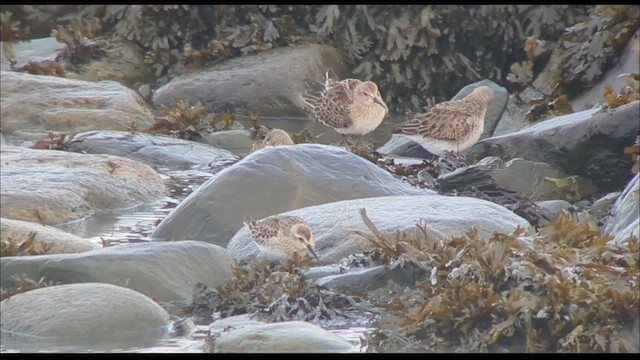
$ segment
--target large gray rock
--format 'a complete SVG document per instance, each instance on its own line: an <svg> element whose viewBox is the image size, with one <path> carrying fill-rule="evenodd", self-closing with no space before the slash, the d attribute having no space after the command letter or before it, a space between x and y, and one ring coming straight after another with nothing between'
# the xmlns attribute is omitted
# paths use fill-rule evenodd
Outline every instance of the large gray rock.
<svg viewBox="0 0 640 360"><path fill-rule="evenodd" d="M153 239L195 239L224 245L242 225L245 214L257 219L289 210L336 201L378 196L435 194L433 191L413 188L367 160L338 147L315 144L300 144L268 148L252 153L239 162L220 172L193 192L160 223L152 235Z"/></svg>
<svg viewBox="0 0 640 360"><path fill-rule="evenodd" d="M33 248L40 253L52 254L71 253L77 253L84 252L101 248L99 244L90 241L51 226L46 226L31 222L0 218L0 241L5 242L16 248L27 240L31 232L35 233L33 244Z"/></svg>
<svg viewBox="0 0 640 360"><path fill-rule="evenodd" d="M222 149L218 149L208 145L163 135L154 135L138 132L134 133L121 131L96 131L77 134L70 148L75 151L80 151L91 154L106 154L127 157L144 163L156 169L161 167L180 168L189 168L196 165L205 166L210 165L220 167L236 161L237 157L228 151Z"/></svg>
<svg viewBox="0 0 640 360"><path fill-rule="evenodd" d="M633 235L640 240L640 173L638 173L628 184L611 209L611 215L604 228L604 233L609 233L615 236L611 243L623 245L626 238Z"/></svg>
<svg viewBox="0 0 640 360"><path fill-rule="evenodd" d="M438 176L438 182L441 190L446 191L454 189L463 189L472 186L483 186L490 185L500 189L516 193L532 201L559 199L566 199L574 201L593 194L597 190L590 180L575 175L569 180L565 180L570 176L545 163L531 161L520 158L513 159L505 163L497 157L488 157L471 166L459 168L451 172Z"/></svg>
<svg viewBox="0 0 640 360"><path fill-rule="evenodd" d="M388 196L335 202L284 212L285 215L299 216L307 220L313 232L316 244L315 249L317 254L322 262L334 262L351 254L361 252L372 246L367 241L353 232L357 230L370 233L362 221L358 209L365 208L370 219L383 234L390 235L394 240L396 231L414 231L416 222L424 219L429 235L441 239L464 235L470 229L476 227L480 238L487 238L496 231L510 233L518 226L530 229L531 225L524 219L503 207L487 201L468 197L452 197L436 195ZM247 229L243 226L226 245L230 255L239 261L260 253Z"/></svg>
<svg viewBox="0 0 640 360"><path fill-rule="evenodd" d="M137 345L151 345L170 330L169 314L149 297L129 289L108 284L87 283L45 287L14 295L0 302L0 310L2 314L2 344L8 349L16 349L24 351L51 350L61 346L67 346L75 351L88 350L110 350Z"/></svg>
<svg viewBox="0 0 640 360"><path fill-rule="evenodd" d="M301 321L295 321L272 323L261 323L241 317L234 317L239 319L235 322L228 319L221 320L225 325L222 329L214 322L211 327L211 340L204 351L220 353L269 352L323 353L332 352L351 352L353 348L352 344L343 338L315 325ZM237 321L239 323L238 327L234 326Z"/></svg>
<svg viewBox="0 0 640 360"><path fill-rule="evenodd" d="M2 185L0 192L0 216L8 218L54 225L85 218L101 210L112 210L132 207L157 200L163 197L166 191L164 182L160 175L148 166L139 162L117 156L80 154L53 150L35 150L21 147L5 146L0 149L2 160L0 164Z"/></svg>
<svg viewBox="0 0 640 360"><path fill-rule="evenodd" d="M482 140L467 151L479 158L492 155L508 159L520 157L533 161L545 162L569 174L582 176L591 180L602 191L613 191L624 185L628 172L632 165L630 157L623 157L623 148L631 145L640 131L640 115L639 100L614 109L600 112L594 109L553 118L516 132Z"/></svg>
<svg viewBox="0 0 640 360"><path fill-rule="evenodd" d="M153 99L155 105L174 106L177 97L187 100L191 105L201 101L208 111L217 113L227 110L236 113L255 113L264 116L300 116L305 115L303 103L299 95L304 92L309 81L323 81L326 71L331 69L342 79L346 73L345 62L336 48L314 44L308 44L297 48L283 47L253 55L234 58L201 71L176 78L157 90Z"/></svg>
<svg viewBox="0 0 640 360"><path fill-rule="evenodd" d="M196 283L201 282L212 288L222 285L231 278L231 260L225 249L215 245L197 241L183 241L179 242L125 244L78 254L0 257L1 279L0 285L4 288L14 288L15 284L11 278L15 274L19 275L23 274L32 279L65 283L92 282L109 283L130 288L160 301L185 300L190 298Z"/></svg>
<svg viewBox="0 0 640 360"><path fill-rule="evenodd" d="M490 80L483 80L478 82L468 85L461 89L451 100L458 100L468 95L476 88L480 86L490 86L494 91L494 99L489 106L485 115L484 131L479 139L483 139L491 136L496 127L509 99L509 94L506 89L502 87ZM415 157L426 157L427 151L423 149L420 145L398 134L394 134L389 141L377 149L378 153Z"/></svg>
<svg viewBox="0 0 640 360"><path fill-rule="evenodd" d="M36 75L6 71L0 71L0 117L3 132L26 139L36 139L47 138L48 132L78 132L94 130L127 130L133 121L138 128L144 128L154 124L154 116L142 99L132 90L114 81L89 82L52 76Z"/></svg>

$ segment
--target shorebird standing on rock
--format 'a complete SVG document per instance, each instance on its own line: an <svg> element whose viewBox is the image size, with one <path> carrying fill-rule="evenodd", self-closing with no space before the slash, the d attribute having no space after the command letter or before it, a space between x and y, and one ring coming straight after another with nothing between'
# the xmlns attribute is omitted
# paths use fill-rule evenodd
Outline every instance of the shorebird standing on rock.
<svg viewBox="0 0 640 360"><path fill-rule="evenodd" d="M355 79L347 79L339 81L329 78L329 73L327 72L323 91L316 93L306 93L302 95L303 101L310 106L313 116L322 123L333 128L344 137L346 135L364 135L370 133L378 127L388 113L388 108L383 100L376 84L370 81L362 81Z"/></svg>
<svg viewBox="0 0 640 360"><path fill-rule="evenodd" d="M494 92L490 87L480 86L475 89L467 96L459 100L442 102L429 109L424 113L415 115L410 119L402 123L399 128L403 136L419 144L428 151L438 156L442 155L445 151L458 153L471 147L477 142L483 132L484 124L484 117L488 106L494 98Z"/></svg>
<svg viewBox="0 0 640 360"><path fill-rule="evenodd" d="M307 222L302 218L295 216L289 216L281 215L271 216L259 221L254 220L247 215L244 223L249 230L255 242L260 250L260 257L268 259L272 261L285 261L291 258L295 252L301 255L308 251L318 260L319 260L314 250L315 242L313 238L312 232Z"/></svg>

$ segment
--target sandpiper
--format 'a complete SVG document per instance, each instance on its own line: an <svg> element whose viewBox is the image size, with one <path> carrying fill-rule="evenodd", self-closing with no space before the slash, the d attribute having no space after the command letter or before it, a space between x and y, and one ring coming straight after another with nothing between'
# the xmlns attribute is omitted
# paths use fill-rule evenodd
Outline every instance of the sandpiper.
<svg viewBox="0 0 640 360"><path fill-rule="evenodd" d="M272 146L289 145L293 145L295 144L287 132L281 129L274 128L269 130L266 134L264 140L253 144L251 151L255 151L267 147Z"/></svg>
<svg viewBox="0 0 640 360"><path fill-rule="evenodd" d="M355 79L347 79L339 81L330 79L327 71L323 92L315 93L306 93L302 95L303 101L310 106L313 116L322 123L334 128L337 132L343 135L364 135L370 133L378 127L388 113L388 108L383 100L376 84L370 81L362 81Z"/></svg>
<svg viewBox="0 0 640 360"><path fill-rule="evenodd" d="M458 153L471 147L477 142L483 132L484 124L484 118L488 105L494 99L494 92L490 87L480 86L473 90L469 95L459 100L443 102L435 105L424 113L415 115L410 119L402 123L399 128L402 136L406 137L419 144L428 151L438 156L442 155L445 151Z"/></svg>
<svg viewBox="0 0 640 360"><path fill-rule="evenodd" d="M285 261L291 258L294 252L302 255L308 250L319 261L314 249L315 243L311 229L306 221L300 217L280 215L271 216L259 221L253 219L247 215L244 223L247 227L260 250L260 257L275 261Z"/></svg>

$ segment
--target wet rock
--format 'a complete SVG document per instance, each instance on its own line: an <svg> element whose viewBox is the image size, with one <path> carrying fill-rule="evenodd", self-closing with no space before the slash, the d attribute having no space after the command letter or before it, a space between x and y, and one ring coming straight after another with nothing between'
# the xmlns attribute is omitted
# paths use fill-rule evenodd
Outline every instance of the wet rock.
<svg viewBox="0 0 640 360"><path fill-rule="evenodd" d="M562 172L545 163L529 161L521 158L513 159L505 163L495 157L488 157L473 165L464 167L438 177L438 182L442 190L463 189L470 186L480 187L490 185L496 188L517 194L533 201L557 199L566 199L575 201L595 193L597 190L590 180L577 176L571 177L568 181L569 175Z"/></svg>
<svg viewBox="0 0 640 360"><path fill-rule="evenodd" d="M153 100L155 105L174 106L176 96L195 104L200 100L209 112L219 113L226 110L248 114L253 113L263 116L306 116L305 106L300 97L305 90L308 82L323 81L326 71L331 69L342 78L346 73L345 61L336 49L328 46L309 44L295 48L287 47L279 48L253 55L231 59L201 71L176 78L156 91Z"/></svg>
<svg viewBox="0 0 640 360"><path fill-rule="evenodd" d="M227 321L225 328L230 331L212 332L212 336L205 351L221 353L232 352L300 352L305 353L328 352L350 352L353 348L352 344L343 338L319 327L306 322L298 321L258 324L247 324L245 319L241 319L242 328L234 329L234 322Z"/></svg>
<svg viewBox="0 0 640 360"><path fill-rule="evenodd" d="M369 234L368 229L361 220L358 209L365 208L370 219L383 234L395 237L396 231L415 231L416 221L425 220L429 236L445 240L453 236L461 236L474 226L478 230L480 238L486 238L496 231L510 233L518 226L531 228L529 223L509 210L488 201L465 197L452 197L436 195L412 195L410 196L388 196L335 202L289 211L283 214L298 216L306 219L313 231L316 245L315 249L322 263L335 262L351 254L362 252L372 246L367 241L354 233L355 229ZM258 250L247 229L243 226L228 243L227 248L231 257L239 261L258 254Z"/></svg>
<svg viewBox="0 0 640 360"><path fill-rule="evenodd" d="M554 219L561 211L565 209L569 209L574 208L572 204L566 201L562 200L548 200L544 201L540 201L534 202L541 210L543 217L538 225L543 226ZM544 218L549 219L545 220Z"/></svg>
<svg viewBox="0 0 640 360"><path fill-rule="evenodd" d="M41 349L50 350L58 346L68 346L78 350L83 349L102 350L123 348L123 344L134 345L150 345L169 331L169 314L152 299L133 290L108 284L86 283L45 287L14 295L0 302L2 317L2 341L5 348L19 349L25 351Z"/></svg>
<svg viewBox="0 0 640 360"><path fill-rule="evenodd" d="M590 212L596 219L600 219L606 217L611 207L621 194L621 192L613 192L608 194L607 194L597 200L591 205Z"/></svg>
<svg viewBox="0 0 640 360"><path fill-rule="evenodd" d="M600 191L613 191L624 185L628 172L632 165L632 160L628 157L621 156L623 149L633 143L640 130L640 102L636 101L602 113L594 109L553 118L517 132L481 140L467 152L480 158L490 155L508 159L519 157L532 161L544 162L569 174L579 175L592 180Z"/></svg>
<svg viewBox="0 0 640 360"><path fill-rule="evenodd" d="M631 234L640 239L640 220L639 216L640 212L640 172L627 184L624 190L611 209L611 215L604 227L604 233L610 233L616 237L609 242L612 243L622 245Z"/></svg>
<svg viewBox="0 0 640 360"><path fill-rule="evenodd" d="M506 106L509 96L507 90L490 80L483 80L478 82L468 85L461 89L451 100L458 100L468 95L476 88L480 86L490 86L494 91L494 99L490 105L485 116L484 130L480 140L491 136ZM415 142L398 135L394 134L389 141L377 149L379 153L423 158L428 156L428 152Z"/></svg>
<svg viewBox="0 0 640 360"><path fill-rule="evenodd" d="M47 138L48 132L78 132L94 130L126 130L134 122L138 128L144 128L154 124L153 115L140 96L130 89L114 81L91 82L51 76L33 75L8 71L0 71L1 102L0 111L3 132L27 139L36 139Z"/></svg>
<svg viewBox="0 0 640 360"><path fill-rule="evenodd" d="M386 283L388 275L383 265L371 268L355 269L347 273L327 276L316 280L315 285L329 289L338 289L342 291L353 291L362 292L372 290L378 288Z"/></svg>
<svg viewBox="0 0 640 360"><path fill-rule="evenodd" d="M299 144L294 146L282 146L269 148L254 152L237 163L219 173L195 191L168 215L158 226L152 235L153 239L195 239L224 245L235 232L242 227L244 216L248 214L257 219L294 209L336 201L386 195L433 194L430 190L416 189L402 182L384 170L362 158L338 147L315 144Z"/></svg>
<svg viewBox="0 0 640 360"><path fill-rule="evenodd" d="M244 129L237 129L233 130L219 131L203 135L202 143L203 142L216 148L225 149L235 154L248 153L256 140L251 137L251 131Z"/></svg>
<svg viewBox="0 0 640 360"><path fill-rule="evenodd" d="M222 166L237 161L237 157L228 151L195 142L162 135L154 135L138 132L134 133L121 131L93 131L79 134L75 136L70 147L73 151L83 152L91 154L105 154L121 156L142 162L156 169L163 167L178 168L189 168L196 165L204 166L213 165Z"/></svg>
<svg viewBox="0 0 640 360"><path fill-rule="evenodd" d="M39 254L50 254L79 253L102 248L99 244L93 243L88 240L61 230L51 226L46 226L31 222L0 218L0 241L9 243L13 248L17 248L27 240L31 232L35 233L33 248Z"/></svg>
<svg viewBox="0 0 640 360"><path fill-rule="evenodd" d="M153 169L139 162L117 156L80 154L53 150L38 150L8 146L4 146L0 151L3 160L0 165L2 184L0 200L0 213L2 217L54 225L84 218L100 210L112 210L132 207L160 199L165 195L164 181Z"/></svg>
<svg viewBox="0 0 640 360"><path fill-rule="evenodd" d="M505 163L503 168L496 169L493 174L493 179L496 185L503 189L521 194L534 201L564 198L574 201L586 196L593 194L597 190L588 179L576 177L574 188L569 185L564 187L553 182L550 178L562 180L570 176L545 163L530 161L520 158L516 158Z"/></svg>
<svg viewBox="0 0 640 360"><path fill-rule="evenodd" d="M215 245L197 241L183 241L179 242L125 244L78 254L4 257L0 259L0 267L3 272L0 276L2 288L15 288L12 278L12 274L23 274L32 279L38 279L42 277L47 281L66 283L91 282L108 283L130 288L160 301L185 300L191 297L194 285L201 282L213 288L222 285L231 278L231 260L225 249Z"/></svg>
<svg viewBox="0 0 640 360"><path fill-rule="evenodd" d="M25 42L16 43L12 44L13 50L13 55L16 62L13 67L16 69L25 68L31 61L39 63L46 62L55 62L62 57L64 52L66 52L68 47L66 44L58 42L54 37L48 37L47 38L35 39ZM6 59L4 51L4 47L0 47L0 55L2 59L0 69L4 71L11 71L11 67Z"/></svg>

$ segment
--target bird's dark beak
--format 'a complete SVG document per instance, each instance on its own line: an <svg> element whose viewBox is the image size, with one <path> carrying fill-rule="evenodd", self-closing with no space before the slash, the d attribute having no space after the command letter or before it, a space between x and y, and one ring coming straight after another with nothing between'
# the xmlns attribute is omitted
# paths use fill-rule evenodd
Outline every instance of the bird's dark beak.
<svg viewBox="0 0 640 360"><path fill-rule="evenodd" d="M384 102L376 97L374 97L373 102L381 106L386 110L388 110L388 109Z"/></svg>
<svg viewBox="0 0 640 360"><path fill-rule="evenodd" d="M319 259L317 255L311 246L312 245L307 245L307 249L312 253L315 258L319 261Z"/></svg>

